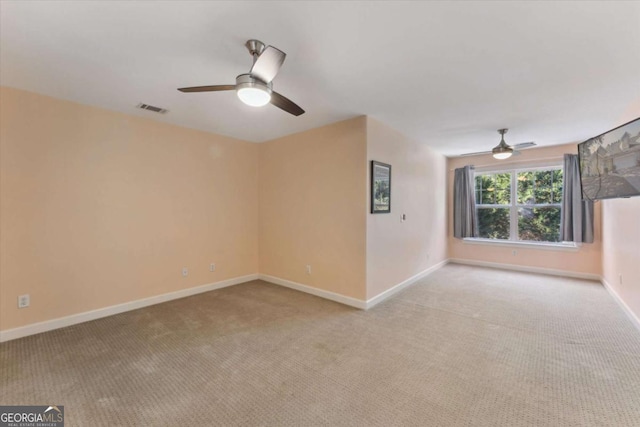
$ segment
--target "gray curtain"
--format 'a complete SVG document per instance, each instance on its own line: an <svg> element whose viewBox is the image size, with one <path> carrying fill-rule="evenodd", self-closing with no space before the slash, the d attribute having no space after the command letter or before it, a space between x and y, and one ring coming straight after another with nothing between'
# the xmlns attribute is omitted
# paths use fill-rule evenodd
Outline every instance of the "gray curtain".
<svg viewBox="0 0 640 427"><path fill-rule="evenodd" d="M563 173L564 179L562 199L561 230L561 240L566 241L588 243L593 243L594 238L593 201L589 200L583 200L582 196L580 176L578 155L574 154L564 154L564 168Z"/></svg>
<svg viewBox="0 0 640 427"><path fill-rule="evenodd" d="M454 203L453 212L454 234L454 238L477 237L477 225L475 209L475 189L473 171L473 166L466 166L462 168L455 169L454 182Z"/></svg>

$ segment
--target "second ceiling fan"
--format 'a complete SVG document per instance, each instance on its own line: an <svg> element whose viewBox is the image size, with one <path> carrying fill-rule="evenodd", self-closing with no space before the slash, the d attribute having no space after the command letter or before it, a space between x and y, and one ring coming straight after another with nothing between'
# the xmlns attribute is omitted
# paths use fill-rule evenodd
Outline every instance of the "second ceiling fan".
<svg viewBox="0 0 640 427"><path fill-rule="evenodd" d="M501 140L497 146L490 151L477 152L471 153L462 154L461 157L468 156L487 154L491 153L493 157L499 160L506 159L514 155L518 155L521 153L518 150L529 148L536 146L536 142L527 142L516 144L511 146L506 143L504 139L504 134L508 132L507 128L499 129L498 132L501 136Z"/></svg>
<svg viewBox="0 0 640 427"><path fill-rule="evenodd" d="M250 106L259 107L269 103L295 116L305 114L304 110L292 101L272 89L272 81L279 71L287 54L272 46L267 46L258 40L252 39L247 41L245 45L253 57L253 65L249 73L237 75L235 85L217 85L180 88L178 90L185 93L198 92L210 92L235 90L241 101Z"/></svg>

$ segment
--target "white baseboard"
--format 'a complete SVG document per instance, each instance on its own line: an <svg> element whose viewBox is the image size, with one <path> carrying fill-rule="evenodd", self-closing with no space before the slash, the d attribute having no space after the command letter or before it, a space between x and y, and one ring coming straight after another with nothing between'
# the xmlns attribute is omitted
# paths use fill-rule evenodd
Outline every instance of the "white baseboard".
<svg viewBox="0 0 640 427"><path fill-rule="evenodd" d="M270 283L286 287L292 289L310 294L333 301L353 307L361 309L366 309L367 305L366 301L336 293L316 288L302 284L277 277L263 274L259 274L259 279Z"/></svg>
<svg viewBox="0 0 640 427"><path fill-rule="evenodd" d="M419 280L448 264L449 260L448 259L434 265L423 271L409 278L372 298L368 299L366 302L366 309L371 308Z"/></svg>
<svg viewBox="0 0 640 427"><path fill-rule="evenodd" d="M603 285L629 318L636 328L640 331L640 319L631 309L624 301L614 289L606 280L603 276L600 281Z"/></svg>
<svg viewBox="0 0 640 427"><path fill-rule="evenodd" d="M584 279L589 280L600 281L600 276L595 274L575 272L571 271L553 269L538 267L523 266L510 264L497 263L475 260L452 258L448 262L459 264L485 267L508 270L534 273L550 275Z"/></svg>
<svg viewBox="0 0 640 427"><path fill-rule="evenodd" d="M366 301L346 296L336 293L312 287L288 280L273 276L262 274L258 275L260 279L270 283L279 285L310 294L360 309L369 309L392 296L403 289L447 264L449 260L445 260L411 277L376 296Z"/></svg>
<svg viewBox="0 0 640 427"><path fill-rule="evenodd" d="M8 330L0 331L0 342L3 342L73 325L149 306L206 292L258 279L258 274L251 274L204 285L137 300L107 307L41 322L28 325Z"/></svg>
<svg viewBox="0 0 640 427"><path fill-rule="evenodd" d="M252 274L164 294L116 305L12 329L0 331L0 342L4 342L93 320L149 306L259 279L360 309L367 309L371 308L419 280L425 277L449 263L453 263L561 276L600 281L631 320L634 325L640 330L640 319L627 305L605 279L597 275L536 267L530 267L453 258L445 260L409 278L376 296L365 301L268 275L260 274Z"/></svg>

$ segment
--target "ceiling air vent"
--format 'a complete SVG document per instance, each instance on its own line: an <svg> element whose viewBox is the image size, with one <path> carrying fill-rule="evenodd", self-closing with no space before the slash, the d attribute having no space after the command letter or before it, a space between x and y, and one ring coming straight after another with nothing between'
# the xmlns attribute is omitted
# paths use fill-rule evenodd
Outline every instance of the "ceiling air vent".
<svg viewBox="0 0 640 427"><path fill-rule="evenodd" d="M147 104L141 103L137 105L137 108L150 111L157 113L164 114L168 112L168 111L169 110L154 106Z"/></svg>

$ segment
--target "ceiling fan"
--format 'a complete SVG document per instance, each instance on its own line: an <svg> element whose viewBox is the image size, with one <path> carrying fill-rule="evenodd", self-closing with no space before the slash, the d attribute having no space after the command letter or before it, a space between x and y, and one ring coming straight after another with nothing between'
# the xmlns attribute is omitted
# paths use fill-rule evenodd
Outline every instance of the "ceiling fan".
<svg viewBox="0 0 640 427"><path fill-rule="evenodd" d="M272 90L272 81L279 71L287 54L272 46L266 46L260 41L252 39L247 41L245 45L253 58L253 64L250 72L236 76L236 85L219 85L178 88L182 92L210 92L235 90L239 99L246 104L255 107L260 107L269 103L297 117L305 112L301 107L282 95Z"/></svg>
<svg viewBox="0 0 640 427"><path fill-rule="evenodd" d="M520 150L533 147L537 145L535 142L527 142L516 144L511 146L506 143L504 139L504 134L508 132L508 129L499 129L498 132L501 136L501 140L499 144L490 151L476 152L472 153L468 153L460 155L460 157L471 156L491 153L493 157L500 160L509 158L512 155L520 155Z"/></svg>

